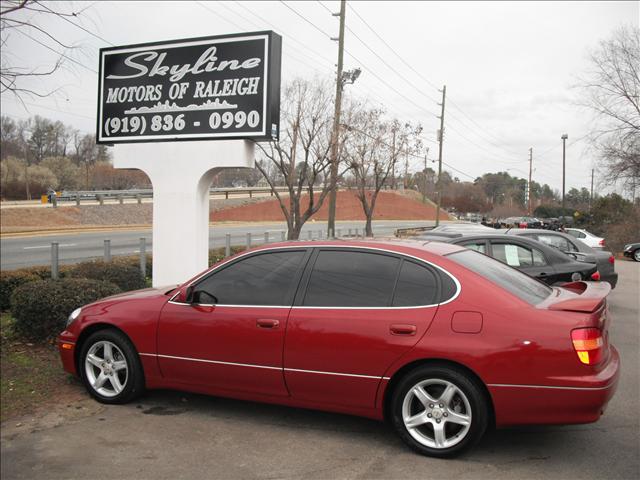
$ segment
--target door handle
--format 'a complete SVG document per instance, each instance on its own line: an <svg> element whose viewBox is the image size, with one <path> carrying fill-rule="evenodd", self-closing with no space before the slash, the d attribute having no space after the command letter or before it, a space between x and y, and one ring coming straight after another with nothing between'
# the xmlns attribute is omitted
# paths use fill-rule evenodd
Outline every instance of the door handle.
<svg viewBox="0 0 640 480"><path fill-rule="evenodd" d="M393 335L406 335L411 336L415 335L417 329L415 325L403 324L394 324L390 326L390 333Z"/></svg>
<svg viewBox="0 0 640 480"><path fill-rule="evenodd" d="M269 329L273 329L278 328L279 324L279 321L274 319L258 319L256 322L257 327L260 328Z"/></svg>

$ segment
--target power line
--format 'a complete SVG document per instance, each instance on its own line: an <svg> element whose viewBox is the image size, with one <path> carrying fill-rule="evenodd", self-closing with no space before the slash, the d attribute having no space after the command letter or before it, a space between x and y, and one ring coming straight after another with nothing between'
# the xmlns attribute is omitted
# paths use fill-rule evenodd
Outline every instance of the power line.
<svg viewBox="0 0 640 480"><path fill-rule="evenodd" d="M78 61L70 57L63 53L59 52L47 45L29 35L21 30L15 30L19 33L25 36L44 47L62 57L67 59L76 64L96 74L99 72L91 68L84 65Z"/></svg>
<svg viewBox="0 0 640 480"><path fill-rule="evenodd" d="M50 12L58 16L67 22L73 25L89 34L98 39L112 46L115 45L111 42L110 42L102 37L80 25L74 22L69 19L64 15L60 15L56 12L51 9L42 2L38 4ZM78 14L72 13L73 16L76 16Z"/></svg>
<svg viewBox="0 0 640 480"><path fill-rule="evenodd" d="M397 58L420 78L436 90L438 87L425 77L408 62L387 42L384 39L355 9L351 4L349 7L360 20ZM450 98L450 101L454 108L459 111L480 128L495 138L498 139L495 135L491 134L467 114ZM498 148L512 154L516 153L508 149L498 145L484 138L482 139L496 148ZM449 113L454 119L463 123L456 115L452 115L450 111ZM325 9L328 8L318 1ZM482 138L480 134L478 136Z"/></svg>

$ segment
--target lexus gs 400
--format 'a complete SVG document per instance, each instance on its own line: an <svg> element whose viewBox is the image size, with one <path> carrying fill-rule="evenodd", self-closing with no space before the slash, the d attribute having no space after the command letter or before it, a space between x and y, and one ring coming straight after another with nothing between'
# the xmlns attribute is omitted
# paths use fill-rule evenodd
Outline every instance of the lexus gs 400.
<svg viewBox="0 0 640 480"><path fill-rule="evenodd" d="M610 288L606 283L575 282L552 288L494 259L459 246L437 242L369 241L290 242L265 246L228 258L178 287L137 291L104 299L75 310L57 341L65 370L80 377L91 395L98 401L111 404L128 402L147 389L165 388L351 414L387 421L407 445L420 453L440 457L455 455L479 441L488 427L530 424L572 424L594 422L599 418L616 389L619 367L619 354L609 342L608 329L611 321L606 298Z"/></svg>

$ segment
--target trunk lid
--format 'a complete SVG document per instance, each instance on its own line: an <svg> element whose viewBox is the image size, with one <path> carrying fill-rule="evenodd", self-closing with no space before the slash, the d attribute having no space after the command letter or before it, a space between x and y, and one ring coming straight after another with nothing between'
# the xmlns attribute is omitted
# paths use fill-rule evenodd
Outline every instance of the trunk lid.
<svg viewBox="0 0 640 480"><path fill-rule="evenodd" d="M560 311L568 311L588 313L592 313L597 312L606 307L606 298L611 290L611 286L606 282L590 282L579 281L569 283L554 289L554 293L538 307L545 308L549 310Z"/></svg>

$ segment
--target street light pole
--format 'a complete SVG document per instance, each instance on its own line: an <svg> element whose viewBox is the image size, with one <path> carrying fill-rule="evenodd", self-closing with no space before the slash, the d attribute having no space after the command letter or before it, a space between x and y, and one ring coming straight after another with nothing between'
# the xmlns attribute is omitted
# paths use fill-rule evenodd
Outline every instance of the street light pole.
<svg viewBox="0 0 640 480"><path fill-rule="evenodd" d="M562 215L564 218L565 212L564 213L565 206L565 174L566 152L566 140L568 139L568 135L566 134L562 134L561 138L563 142L563 153L562 176Z"/></svg>

